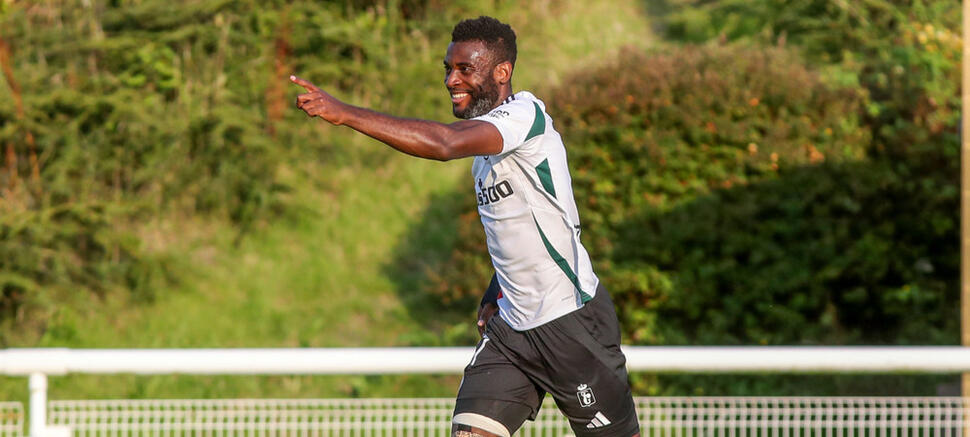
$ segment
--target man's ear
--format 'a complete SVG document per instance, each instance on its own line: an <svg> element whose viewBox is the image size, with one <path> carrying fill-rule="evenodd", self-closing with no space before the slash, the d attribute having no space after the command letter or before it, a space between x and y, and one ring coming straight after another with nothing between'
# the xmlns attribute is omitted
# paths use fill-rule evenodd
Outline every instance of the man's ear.
<svg viewBox="0 0 970 437"><path fill-rule="evenodd" d="M509 83L511 81L513 68L511 63L507 61L504 61L497 64L493 70L493 79L498 83L502 85Z"/></svg>

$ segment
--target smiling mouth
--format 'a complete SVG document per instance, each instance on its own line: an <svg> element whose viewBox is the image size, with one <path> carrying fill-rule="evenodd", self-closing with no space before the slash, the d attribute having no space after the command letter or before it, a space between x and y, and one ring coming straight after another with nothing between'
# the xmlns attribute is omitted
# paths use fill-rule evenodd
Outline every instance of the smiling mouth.
<svg viewBox="0 0 970 437"><path fill-rule="evenodd" d="M454 104L458 104L460 101L469 96L469 93L465 92L452 92L451 95L451 99L453 103Z"/></svg>

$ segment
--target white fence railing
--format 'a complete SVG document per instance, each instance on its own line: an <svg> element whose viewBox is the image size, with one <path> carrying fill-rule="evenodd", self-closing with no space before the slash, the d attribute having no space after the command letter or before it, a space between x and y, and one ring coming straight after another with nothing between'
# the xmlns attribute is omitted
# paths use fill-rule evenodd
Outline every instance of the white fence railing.
<svg viewBox="0 0 970 437"><path fill-rule="evenodd" d="M46 436L66 430L57 426L60 420L47 416L49 404L53 415L63 405L97 405L47 403L47 376L74 373L195 374L376 374L399 373L460 373L472 354L472 348L285 349L109 350L57 349L0 349L0 374L30 377L30 436ZM629 371L678 372L882 372L955 373L970 372L970 347L624 347ZM961 427L966 406L954 404L941 408L949 412L923 416L928 401L906 398L907 407L902 409L884 403L872 410L846 409L846 400L823 401L843 406L808 410L796 408L799 402L823 402L819 400L782 400L773 408L751 407L741 408L733 400L687 399L674 402L681 407L668 407L664 417L673 433L690 428L685 421L705 427L718 425L730 435L737 435L738 429L752 429L753 424L778 424L778 429L805 428L807 423L834 423L837 429L851 429L855 420L839 411L864 411L859 423L883 425L891 429L901 422L919 428L924 425L949 432ZM678 414L696 414L705 415L690 419L676 419ZM708 408L703 402L719 402L727 407ZM328 431L309 433L313 435L343 435ZM123 417L119 411L107 415L113 418ZM229 416L241 418L237 412L225 412ZM392 433L352 435L398 435ZM82 410L71 410L76 417ZM657 411L652 406L645 411Z"/></svg>
<svg viewBox="0 0 970 437"><path fill-rule="evenodd" d="M193 349L70 349L60 348L0 350L0 374L25 376L33 374L60 375L70 373L101 374L124 373L147 374L327 374L460 373L474 352L472 347L414 347L409 348ZM659 372L887 372L960 373L970 371L970 348L958 346L919 346L897 347L858 346L850 347L716 347L624 346L628 370Z"/></svg>
<svg viewBox="0 0 970 437"><path fill-rule="evenodd" d="M322 399L158 400L51 401L48 431L59 430L59 435L120 437L137 436L223 436L448 437L454 400L448 399ZM874 397L637 397L636 403L643 436L900 436L944 436L963 437L969 404L963 397ZM566 420L548 398L535 421L526 422L516 435L522 437L565 437L573 435ZM19 428L0 430L0 436L20 437Z"/></svg>

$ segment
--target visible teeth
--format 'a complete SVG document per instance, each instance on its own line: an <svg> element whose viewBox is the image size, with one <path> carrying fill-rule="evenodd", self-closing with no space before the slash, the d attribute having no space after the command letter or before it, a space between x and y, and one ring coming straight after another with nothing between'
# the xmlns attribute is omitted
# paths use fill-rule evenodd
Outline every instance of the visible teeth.
<svg viewBox="0 0 970 437"><path fill-rule="evenodd" d="M469 94L465 93L456 93L451 95L452 99L460 99L465 97Z"/></svg>

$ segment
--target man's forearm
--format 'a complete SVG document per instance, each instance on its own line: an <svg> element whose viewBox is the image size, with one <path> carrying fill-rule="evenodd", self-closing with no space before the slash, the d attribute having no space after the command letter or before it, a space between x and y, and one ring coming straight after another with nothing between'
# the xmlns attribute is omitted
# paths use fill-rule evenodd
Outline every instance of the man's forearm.
<svg viewBox="0 0 970 437"><path fill-rule="evenodd" d="M384 143L397 150L407 154L428 159L445 160L454 158L449 152L449 138L455 134L455 128L442 123L426 120L402 118L347 104L344 104L338 120L334 120L336 124L347 126Z"/></svg>
<svg viewBox="0 0 970 437"><path fill-rule="evenodd" d="M380 141L401 152L428 159L446 160L476 155L490 155L500 153L503 148L503 138L496 128L487 122L464 120L449 124L431 121L397 117L344 103L318 88L310 82L292 75L289 79L309 92L297 96L297 106L311 117L318 117L337 125L345 125Z"/></svg>
<svg viewBox="0 0 970 437"><path fill-rule="evenodd" d="M482 299L480 306L490 303L494 305L497 305L498 296L501 290L497 280L497 274L493 274L489 285Z"/></svg>

